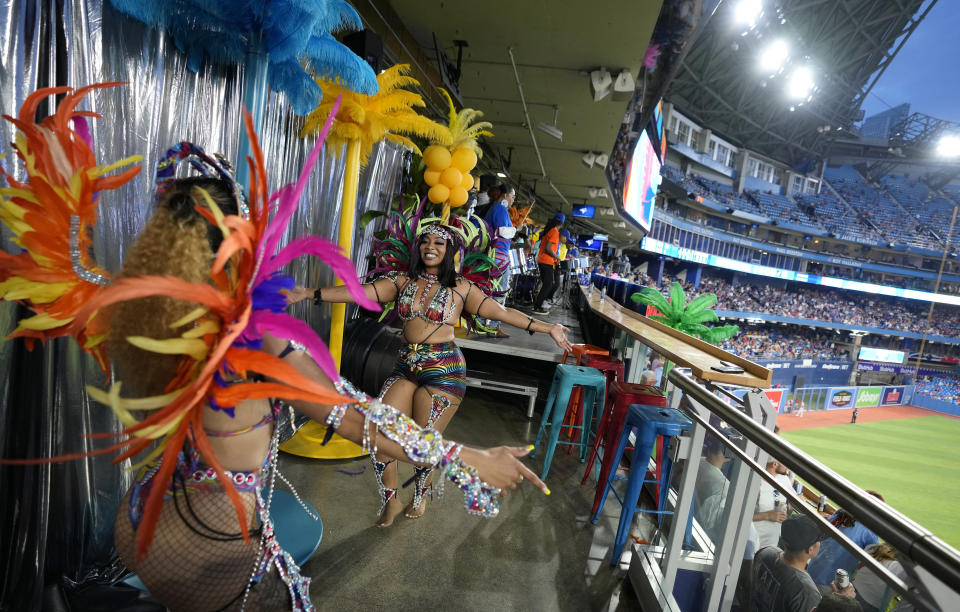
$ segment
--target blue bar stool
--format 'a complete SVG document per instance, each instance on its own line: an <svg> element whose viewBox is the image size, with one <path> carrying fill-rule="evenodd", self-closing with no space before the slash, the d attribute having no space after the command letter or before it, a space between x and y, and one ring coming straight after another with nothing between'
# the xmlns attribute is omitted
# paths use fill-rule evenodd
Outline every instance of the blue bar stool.
<svg viewBox="0 0 960 612"><path fill-rule="evenodd" d="M585 462L589 441L590 430L593 418L593 406L596 401L599 410L598 414L603 414L605 390L607 380L605 375L597 369L581 366L561 364L556 367L554 378L548 396L538 432L534 449L530 455L531 459L537 455L545 429L550 429L543 469L540 478L546 480L557 444L580 445L580 463ZM584 400L579 425L572 425L568 428L582 430L578 442L562 442L558 440L572 391L575 386L583 387Z"/></svg>
<svg viewBox="0 0 960 612"><path fill-rule="evenodd" d="M672 462L667 451L672 437L677 436L691 427L691 420L677 409L635 404L631 405L613 457L612 469L605 485L600 504L592 518L592 523L596 524L609 492L613 490L622 508L610 565L615 567L622 553L634 515L638 512L648 512L657 514L659 518L672 512L664 511L672 470ZM663 436L664 456L661 460L660 492L656 511L638 510L637 506L644 483L659 481L646 479L647 467L658 436ZM617 477L616 467L620 463L631 432L634 428L638 430L632 467L629 478ZM617 480L628 480L627 489L622 501L612 485Z"/></svg>

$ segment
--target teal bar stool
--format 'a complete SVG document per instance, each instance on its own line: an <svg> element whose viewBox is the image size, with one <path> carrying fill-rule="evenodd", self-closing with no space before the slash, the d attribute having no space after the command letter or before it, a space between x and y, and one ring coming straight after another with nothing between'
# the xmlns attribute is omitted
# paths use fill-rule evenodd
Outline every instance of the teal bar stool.
<svg viewBox="0 0 960 612"><path fill-rule="evenodd" d="M556 367L554 378L548 396L538 432L534 449L530 457L536 457L544 432L549 428L549 435L543 469L540 478L546 479L557 445L580 445L580 463L585 462L589 441L589 435L593 417L594 402L598 405L599 414L603 414L606 382L606 376L598 370L590 367L561 364ZM582 430L577 442L560 442L558 439L572 391L577 386L581 387L584 397L583 409L580 416L579 425L570 425L569 428Z"/></svg>

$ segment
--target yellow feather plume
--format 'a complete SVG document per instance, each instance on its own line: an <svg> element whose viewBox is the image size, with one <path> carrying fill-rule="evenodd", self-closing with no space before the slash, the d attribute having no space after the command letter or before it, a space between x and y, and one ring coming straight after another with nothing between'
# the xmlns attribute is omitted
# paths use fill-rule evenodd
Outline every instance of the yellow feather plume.
<svg viewBox="0 0 960 612"><path fill-rule="evenodd" d="M402 135L423 137L432 141L451 141L450 135L447 127L417 113L413 108L425 106L421 96L403 88L420 85L418 81L408 75L409 65L394 65L377 76L379 88L377 95L367 96L346 89L337 82L320 78L316 80L323 92L323 102L307 116L301 136L317 134L322 127L338 96L342 96L341 105L327 139L331 151L339 152L348 141L359 141L361 165L365 164L375 143L385 138L405 145L420 153L414 143Z"/></svg>
<svg viewBox="0 0 960 612"><path fill-rule="evenodd" d="M446 89L438 88L449 104L448 114L450 137L450 142L437 142L447 146L452 150L461 147L466 147L472 150L478 157L482 157L482 151L476 141L478 137L485 136L491 137L495 135L490 131L494 126L488 121L473 122L483 116L482 111L470 108L464 108L457 112L453 101Z"/></svg>

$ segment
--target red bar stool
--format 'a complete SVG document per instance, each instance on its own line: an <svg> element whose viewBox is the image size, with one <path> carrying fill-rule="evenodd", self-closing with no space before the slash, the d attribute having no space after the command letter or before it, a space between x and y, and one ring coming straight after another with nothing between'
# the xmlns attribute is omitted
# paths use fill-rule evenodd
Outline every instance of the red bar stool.
<svg viewBox="0 0 960 612"><path fill-rule="evenodd" d="M582 365L581 361L584 355L590 354L595 355L609 355L609 351L600 347L588 344L574 344L570 351L564 351L563 357L561 363L566 365L568 356L573 355L575 358L575 365Z"/></svg>
<svg viewBox="0 0 960 612"><path fill-rule="evenodd" d="M596 487L595 498L591 515L596 514L603 497L603 492L611 471L615 470L618 466L613 465L613 452L625 423L630 406L634 404L663 407L667 406L667 398L658 387L617 381L609 385L606 408L603 412L592 450L588 454L587 464L581 484L585 484L594 466L597 457L602 456L600 472ZM656 476L659 480L662 458L662 444L658 443L656 450ZM599 448L604 446L604 451L601 456Z"/></svg>
<svg viewBox="0 0 960 612"><path fill-rule="evenodd" d="M596 369L604 373L607 379L606 390L606 395L610 396L610 383L624 380L625 374L625 364L619 359L590 353L584 355L582 365ZM576 436L580 435L580 430L573 427L577 421L577 417L582 409L583 397L581 393L574 397L568 406L565 422L568 438L572 435L571 440L576 442ZM572 450L572 445L568 450L568 455ZM598 421L601 415L595 415ZM590 429L583 429L584 432Z"/></svg>

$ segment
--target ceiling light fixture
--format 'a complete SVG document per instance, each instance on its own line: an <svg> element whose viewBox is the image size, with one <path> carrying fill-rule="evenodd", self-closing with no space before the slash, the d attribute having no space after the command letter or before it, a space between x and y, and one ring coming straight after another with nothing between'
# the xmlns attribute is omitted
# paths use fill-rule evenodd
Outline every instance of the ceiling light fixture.
<svg viewBox="0 0 960 612"><path fill-rule="evenodd" d="M740 0L734 8L734 13L736 21L746 25L751 28L756 24L763 11L763 4L761 0Z"/></svg>
<svg viewBox="0 0 960 612"><path fill-rule="evenodd" d="M813 73L809 66L800 66L793 71L787 84L787 95L792 99L800 100L807 98L814 86Z"/></svg>
<svg viewBox="0 0 960 612"><path fill-rule="evenodd" d="M960 135L954 134L944 134L939 140L937 144L937 154L943 157L951 158L960 156Z"/></svg>
<svg viewBox="0 0 960 612"><path fill-rule="evenodd" d="M502 172L497 172L496 175L497 177L502 178L507 178L507 174L506 174Z"/></svg>
<svg viewBox="0 0 960 612"><path fill-rule="evenodd" d="M588 167L592 168L596 160L596 156L593 152L587 151L581 158L582 162Z"/></svg>
<svg viewBox="0 0 960 612"><path fill-rule="evenodd" d="M632 74L627 70L622 70L618 75L613 85L613 89L612 100L624 101L632 99L636 86L636 82Z"/></svg>
<svg viewBox="0 0 960 612"><path fill-rule="evenodd" d="M609 155L605 154L598 154L596 157L595 162L597 165L605 168L609 160Z"/></svg>
<svg viewBox="0 0 960 612"><path fill-rule="evenodd" d="M780 71L789 54L789 49L785 41L781 39L773 42L767 47L764 50L760 57L760 67L763 72L767 74L774 74Z"/></svg>
<svg viewBox="0 0 960 612"><path fill-rule="evenodd" d="M555 112L553 125L542 122L538 123L538 129L551 136L561 141L563 140L563 132L559 129L557 125L559 110L559 106L554 106L554 110Z"/></svg>
<svg viewBox="0 0 960 612"><path fill-rule="evenodd" d="M610 94L610 90L613 80L611 73L604 68L600 68L590 72L590 86L591 92L594 102L598 102Z"/></svg>

